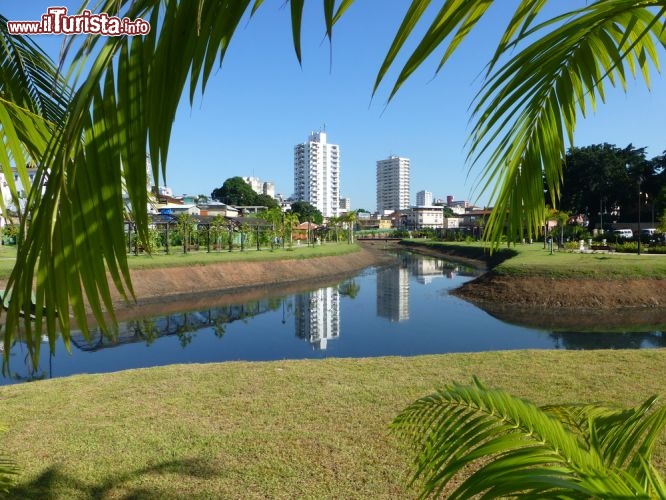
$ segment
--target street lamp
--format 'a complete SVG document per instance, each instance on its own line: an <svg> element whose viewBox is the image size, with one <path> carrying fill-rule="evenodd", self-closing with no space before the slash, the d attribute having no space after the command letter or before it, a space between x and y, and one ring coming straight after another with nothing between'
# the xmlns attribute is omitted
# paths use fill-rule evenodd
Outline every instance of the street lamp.
<svg viewBox="0 0 666 500"><path fill-rule="evenodd" d="M638 202L637 206L638 212L638 254L639 256L641 253L641 221L640 217L641 201L641 186L643 179L639 174L638 179Z"/></svg>

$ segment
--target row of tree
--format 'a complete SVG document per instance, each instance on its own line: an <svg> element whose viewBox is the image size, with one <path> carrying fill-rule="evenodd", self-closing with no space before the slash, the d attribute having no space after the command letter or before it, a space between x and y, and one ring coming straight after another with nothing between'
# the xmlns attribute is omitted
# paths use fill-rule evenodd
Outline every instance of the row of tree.
<svg viewBox="0 0 666 500"><path fill-rule="evenodd" d="M666 209L666 152L648 160L645 148L638 148L630 144L624 148L611 144L605 143L581 147L573 147L568 150L563 171L563 181L560 194L558 208L565 212L584 215L589 221L589 228L601 227L602 221L606 230L612 222L634 222L638 220L638 212L640 206L640 219L646 223L658 222L660 216Z"/></svg>

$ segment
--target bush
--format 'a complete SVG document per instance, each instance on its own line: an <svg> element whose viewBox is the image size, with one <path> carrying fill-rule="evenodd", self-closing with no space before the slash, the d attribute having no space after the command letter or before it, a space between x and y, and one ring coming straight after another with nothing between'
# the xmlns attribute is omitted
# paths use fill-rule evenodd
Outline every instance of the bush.
<svg viewBox="0 0 666 500"><path fill-rule="evenodd" d="M623 242L616 243L610 246L617 252L628 253L637 253L638 249L638 243L633 241L625 241Z"/></svg>
<svg viewBox="0 0 666 500"><path fill-rule="evenodd" d="M658 246L653 246L649 247L648 251L649 253L660 254L666 254L666 245L662 245Z"/></svg>

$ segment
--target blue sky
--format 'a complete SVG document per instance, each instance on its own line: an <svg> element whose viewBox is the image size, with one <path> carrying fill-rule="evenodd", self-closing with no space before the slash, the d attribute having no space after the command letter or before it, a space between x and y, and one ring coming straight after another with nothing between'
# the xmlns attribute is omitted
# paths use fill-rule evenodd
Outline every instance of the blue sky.
<svg viewBox="0 0 666 500"><path fill-rule="evenodd" d="M193 108L182 102L173 130L166 181L176 194L208 194L228 177L253 175L275 183L277 192L289 195L293 192L293 145L306 140L310 132L325 128L330 142L341 145L341 195L351 198L352 208L375 209L375 162L392 154L409 157L412 162L412 202L417 191L427 189L437 197L449 196L487 204L487 196L475 197L475 179L478 169L471 172L465 162L469 115L468 107L481 83L479 76L516 4L515 0L500 0L493 13L437 76L433 76L442 51L414 74L390 104L385 104L394 70L374 98L370 98L375 75L409 2L403 1L357 0L335 28L332 46L325 40L320 0L306 2L303 26L303 66L299 66L292 47L289 11L282 0L267 1L254 18L242 25L230 47L222 67L214 74L203 97L197 96ZM631 83L630 92L608 91L606 104L599 107L594 115L579 122L575 140L578 146L607 142L623 147L630 143L646 148L651 158L666 149L666 82L654 71L651 92L641 82ZM63 5L75 11L81 2L32 0L28 2L6 2L2 12L8 19L37 20L51 5ZM36 38L52 57L57 57L61 37L50 35ZM557 8L583 6L583 0L556 0Z"/></svg>

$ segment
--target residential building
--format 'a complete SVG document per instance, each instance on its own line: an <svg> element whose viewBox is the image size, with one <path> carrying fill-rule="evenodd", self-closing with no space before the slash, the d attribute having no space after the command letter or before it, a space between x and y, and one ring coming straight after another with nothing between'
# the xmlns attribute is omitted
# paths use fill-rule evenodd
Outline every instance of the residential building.
<svg viewBox="0 0 666 500"><path fill-rule="evenodd" d="M259 178L255 177L242 177L243 180L250 185L254 192L265 195L275 198L275 186L273 182L267 181L263 181Z"/></svg>
<svg viewBox="0 0 666 500"><path fill-rule="evenodd" d="M327 143L327 133L321 131L311 133L307 142L299 144L294 147L294 196L297 201L306 201L318 209L324 217L334 217L339 215L340 163L340 149L339 145Z"/></svg>
<svg viewBox="0 0 666 500"><path fill-rule="evenodd" d="M340 198L339 201L339 213L346 213L351 211L351 203L350 198Z"/></svg>
<svg viewBox="0 0 666 500"><path fill-rule="evenodd" d="M441 207L432 206L424 207L426 206L416 207L412 207L411 210L405 212L407 216L407 223L408 227L416 229L437 228L442 228L444 223L444 215Z"/></svg>
<svg viewBox="0 0 666 500"><path fill-rule="evenodd" d="M377 185L377 211L381 213L388 210L395 211L407 209L410 205L410 159L396 156L391 156L387 159L377 161L376 177Z"/></svg>
<svg viewBox="0 0 666 500"><path fill-rule="evenodd" d="M432 192L427 191L423 190L416 193L416 206L422 207L425 206L433 206L433 197Z"/></svg>
<svg viewBox="0 0 666 500"><path fill-rule="evenodd" d="M197 205L200 211L200 216L215 216L219 215L223 217L229 217L234 218L239 216L239 211L237 208L221 203L210 203L206 204L201 204Z"/></svg>

